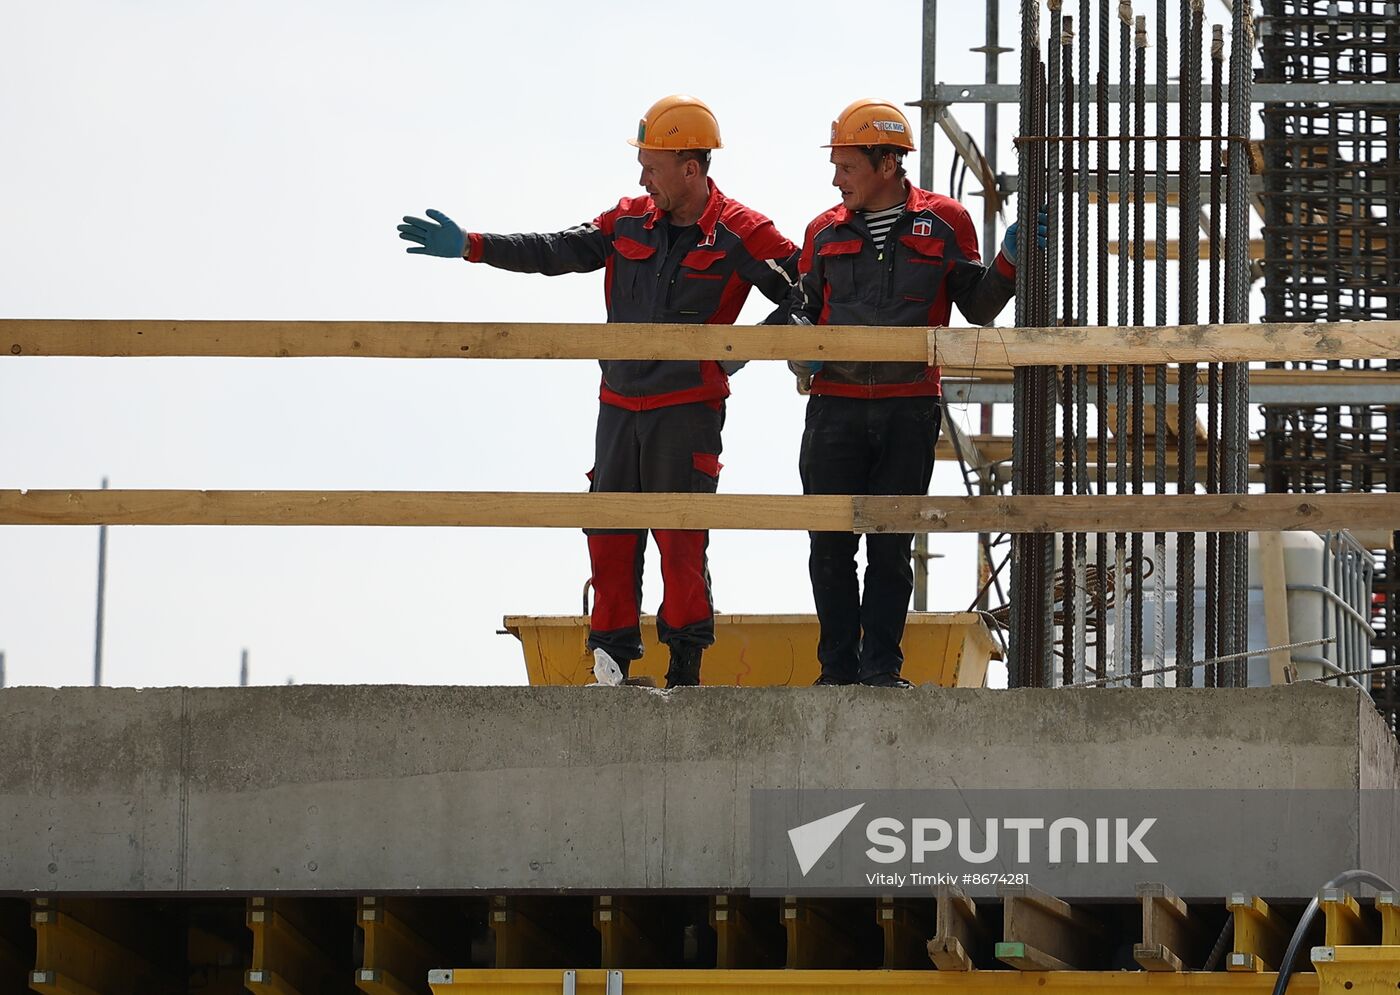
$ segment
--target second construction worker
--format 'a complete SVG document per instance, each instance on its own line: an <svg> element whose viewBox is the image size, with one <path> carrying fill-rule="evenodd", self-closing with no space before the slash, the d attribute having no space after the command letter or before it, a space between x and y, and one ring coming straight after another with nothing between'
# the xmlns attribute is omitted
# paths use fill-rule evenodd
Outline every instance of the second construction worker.
<svg viewBox="0 0 1400 995"><path fill-rule="evenodd" d="M914 148L908 121L892 103L864 98L849 105L832 124L828 146L841 202L816 218L807 228L799 263L800 285L793 321L835 325L946 326L952 303L976 326L991 323L1014 294L1016 225L1008 229L1002 251L989 268L981 264L975 230L968 212L953 199L915 187L907 180L902 160ZM809 397L799 461L804 494L926 494L930 482L941 419L939 369L919 363L897 362L789 363ZM844 532L810 532L810 575L819 622L820 684L910 687L900 675L903 659L901 644L912 589L911 534L868 534L863 598L858 583L855 558L860 536Z"/></svg>
<svg viewBox="0 0 1400 995"><path fill-rule="evenodd" d="M407 252L459 258L508 270L549 275L604 270L604 292L608 322L733 324L753 286L779 306L765 323L788 323L798 250L768 219L723 194L708 176L712 150L722 148L717 120L703 101L677 94L657 101L640 121L635 139L645 196L625 198L592 220L553 234L467 234L441 212L428 210L429 220L405 216L399 237L418 243ZM603 360L591 490L597 492L715 492L729 375L743 363L723 364L717 361ZM628 678L629 663L641 656L640 609L646 531L587 530L594 596L589 642L598 683L617 685ZM700 684L702 651L713 643L713 609L707 561L708 532L695 530L655 530L665 591L657 619L659 640L669 647L668 687Z"/></svg>

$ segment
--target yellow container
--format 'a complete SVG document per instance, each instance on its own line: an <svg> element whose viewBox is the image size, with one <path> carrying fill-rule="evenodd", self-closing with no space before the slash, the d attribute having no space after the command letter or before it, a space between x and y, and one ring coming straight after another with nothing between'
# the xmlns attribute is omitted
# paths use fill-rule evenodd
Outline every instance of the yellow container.
<svg viewBox="0 0 1400 995"><path fill-rule="evenodd" d="M818 631L816 615L715 615L715 644L703 654L702 679L706 685L773 686L808 686L820 675L816 654ZM975 613L909 613L903 644L905 659L901 675L914 684L930 683L945 687L981 687L985 682L988 662L1001 656L982 618ZM521 641L530 685L583 685L593 682L592 655L585 647L590 625L587 616L507 616L502 624ZM668 650L657 643L654 616L643 616L644 656L630 667L631 677L652 677L662 687L668 662Z"/></svg>

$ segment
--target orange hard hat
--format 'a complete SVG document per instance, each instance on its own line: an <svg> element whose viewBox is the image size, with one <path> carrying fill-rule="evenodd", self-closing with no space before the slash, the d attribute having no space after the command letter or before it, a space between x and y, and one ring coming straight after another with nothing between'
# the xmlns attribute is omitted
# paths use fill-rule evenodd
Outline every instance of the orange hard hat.
<svg viewBox="0 0 1400 995"><path fill-rule="evenodd" d="M639 122L636 139L629 139L629 144L642 149L679 151L722 148L718 125L714 114L704 102L694 97L679 94L665 97L653 104Z"/></svg>
<svg viewBox="0 0 1400 995"><path fill-rule="evenodd" d="M891 103L870 98L861 98L848 105L832 123L830 142L822 147L860 146L867 147L890 145L910 151L914 150L909 122L898 108Z"/></svg>

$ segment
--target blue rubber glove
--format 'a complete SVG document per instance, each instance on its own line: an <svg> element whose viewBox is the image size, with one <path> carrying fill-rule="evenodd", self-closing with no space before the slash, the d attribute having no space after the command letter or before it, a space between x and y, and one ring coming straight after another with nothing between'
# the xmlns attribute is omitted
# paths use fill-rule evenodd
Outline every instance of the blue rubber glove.
<svg viewBox="0 0 1400 995"><path fill-rule="evenodd" d="M404 223L397 226L400 239L418 243L417 247L409 247L406 251L410 254L427 254L449 258L462 258L467 241L466 234L446 215L434 209L428 209L427 213L432 221L404 215Z"/></svg>
<svg viewBox="0 0 1400 995"><path fill-rule="evenodd" d="M1002 251L1013 263L1017 258L1019 222L1014 222L1007 228L1002 245ZM1037 214L1037 244L1040 249L1048 248L1048 207L1042 207Z"/></svg>

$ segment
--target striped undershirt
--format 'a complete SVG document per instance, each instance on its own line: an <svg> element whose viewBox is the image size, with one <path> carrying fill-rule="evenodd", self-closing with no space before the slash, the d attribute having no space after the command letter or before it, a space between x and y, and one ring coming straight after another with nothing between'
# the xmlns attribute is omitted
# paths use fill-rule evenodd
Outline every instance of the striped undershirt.
<svg viewBox="0 0 1400 995"><path fill-rule="evenodd" d="M882 252L888 234L906 206L903 202L887 209L876 211L859 211L868 228L877 251Z"/></svg>

